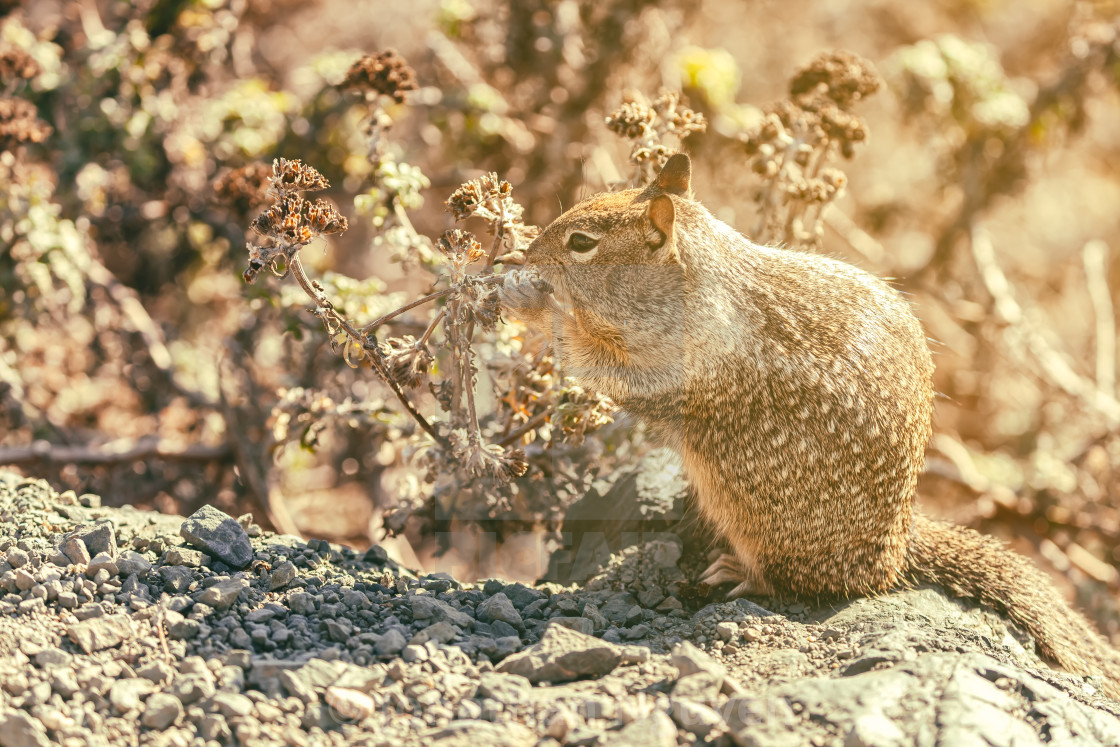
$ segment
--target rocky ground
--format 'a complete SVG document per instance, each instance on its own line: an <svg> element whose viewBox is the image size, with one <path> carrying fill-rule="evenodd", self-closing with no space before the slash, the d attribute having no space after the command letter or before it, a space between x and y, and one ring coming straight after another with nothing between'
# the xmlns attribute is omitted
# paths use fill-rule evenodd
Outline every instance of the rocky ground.
<svg viewBox="0 0 1120 747"><path fill-rule="evenodd" d="M469 585L440 574L418 577L395 566L378 547L362 554L322 542L270 535L208 507L188 519L100 506L97 496L57 495L46 483L0 472L0 746L63 745L545 745L949 745L1120 744L1120 704L1098 697L1093 684L1047 669L995 614L963 606L928 588L822 609L779 603L678 598L691 568L674 539L662 537L613 556L606 568L578 587L530 586L493 579Z"/></svg>

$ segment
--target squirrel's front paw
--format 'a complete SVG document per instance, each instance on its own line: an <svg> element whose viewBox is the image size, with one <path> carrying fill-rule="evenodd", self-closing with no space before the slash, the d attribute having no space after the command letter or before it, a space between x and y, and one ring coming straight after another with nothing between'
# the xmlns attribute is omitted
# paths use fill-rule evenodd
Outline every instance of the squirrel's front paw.
<svg viewBox="0 0 1120 747"><path fill-rule="evenodd" d="M551 288L548 283L532 272L523 270L515 270L506 274L503 283L497 289L498 298L503 307L516 311L537 311L551 308L553 304L550 294Z"/></svg>

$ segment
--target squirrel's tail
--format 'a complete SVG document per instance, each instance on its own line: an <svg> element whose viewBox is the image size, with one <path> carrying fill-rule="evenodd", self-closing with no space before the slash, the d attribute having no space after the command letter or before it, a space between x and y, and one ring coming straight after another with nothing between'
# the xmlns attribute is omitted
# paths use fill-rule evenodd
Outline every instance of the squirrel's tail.
<svg viewBox="0 0 1120 747"><path fill-rule="evenodd" d="M975 599L1000 611L1029 632L1034 639L1043 658L1074 674L1100 676L1107 696L1120 700L1120 656L1082 615L1067 605L1049 578L1026 558L1008 549L998 540L967 528L915 514L907 558L906 578L910 583L936 583L958 596Z"/></svg>

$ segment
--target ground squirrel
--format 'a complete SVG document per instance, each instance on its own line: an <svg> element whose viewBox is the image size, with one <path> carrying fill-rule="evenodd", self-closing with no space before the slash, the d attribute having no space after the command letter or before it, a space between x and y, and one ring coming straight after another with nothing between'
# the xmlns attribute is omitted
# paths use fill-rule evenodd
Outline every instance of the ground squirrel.
<svg viewBox="0 0 1120 747"><path fill-rule="evenodd" d="M1085 619L1066 605L1044 573L991 537L911 512L931 426L933 365L927 341L908 301L883 281L850 265L819 255L756 245L713 216L691 196L689 158L675 154L648 187L592 196L564 213L533 241L525 257L543 280L507 280L502 302L522 319L550 328L566 373L612 397L681 454L702 515L718 530L732 550L704 574L708 583L738 582L733 594L787 594L809 599L874 594L904 585L931 582L1001 610L1031 633L1044 657L1074 673L1099 675L1109 696L1120 697L1120 657Z"/></svg>

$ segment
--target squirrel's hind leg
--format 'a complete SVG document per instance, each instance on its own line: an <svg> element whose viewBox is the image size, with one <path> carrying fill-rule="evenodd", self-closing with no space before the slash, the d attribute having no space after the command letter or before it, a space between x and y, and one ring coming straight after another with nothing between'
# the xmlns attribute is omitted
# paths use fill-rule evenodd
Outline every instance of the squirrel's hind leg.
<svg viewBox="0 0 1120 747"><path fill-rule="evenodd" d="M736 583L735 587L728 593L727 598L732 599L748 594L769 595L772 591L771 587L764 579L756 565L751 562L744 562L740 556L728 553L724 553L704 571L700 578L701 582L713 587L728 583Z"/></svg>

